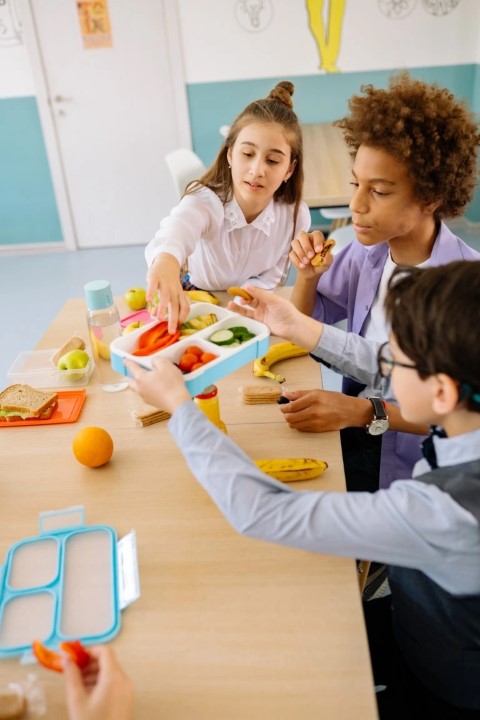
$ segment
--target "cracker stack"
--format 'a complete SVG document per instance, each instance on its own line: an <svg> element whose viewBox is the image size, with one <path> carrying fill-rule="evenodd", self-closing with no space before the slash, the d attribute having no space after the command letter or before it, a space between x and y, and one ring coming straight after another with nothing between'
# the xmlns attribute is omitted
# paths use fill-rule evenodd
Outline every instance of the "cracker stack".
<svg viewBox="0 0 480 720"><path fill-rule="evenodd" d="M273 403L281 396L281 389L273 385L269 386L257 385L252 386L247 386L242 389L242 398L244 405Z"/></svg>
<svg viewBox="0 0 480 720"><path fill-rule="evenodd" d="M162 421L167 420L171 417L171 414L166 411L159 409L157 409L149 412L141 413L134 411L132 412L132 416L137 426L142 427L148 426Z"/></svg>

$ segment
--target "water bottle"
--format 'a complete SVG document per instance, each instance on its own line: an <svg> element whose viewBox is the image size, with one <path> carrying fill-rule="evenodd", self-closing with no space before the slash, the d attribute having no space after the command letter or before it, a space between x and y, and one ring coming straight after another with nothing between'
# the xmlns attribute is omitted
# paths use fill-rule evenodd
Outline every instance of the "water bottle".
<svg viewBox="0 0 480 720"><path fill-rule="evenodd" d="M97 377L103 390L110 392L116 392L124 389L129 386L126 377L113 370L110 360L110 343L122 334L119 312L114 303L110 283L104 280L90 281L84 286L87 308L87 321L92 352L95 362Z"/></svg>
<svg viewBox="0 0 480 720"><path fill-rule="evenodd" d="M227 435L227 430L226 426L220 417L220 413L218 393L217 387L214 384L206 388L202 393L194 397L194 402L203 412L209 419L214 424Z"/></svg>

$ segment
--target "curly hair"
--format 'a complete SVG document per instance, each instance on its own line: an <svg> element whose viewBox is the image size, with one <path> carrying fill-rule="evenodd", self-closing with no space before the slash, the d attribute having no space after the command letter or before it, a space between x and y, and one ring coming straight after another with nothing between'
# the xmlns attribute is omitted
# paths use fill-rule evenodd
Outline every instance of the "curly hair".
<svg viewBox="0 0 480 720"><path fill-rule="evenodd" d="M364 95L354 95L349 102L349 115L335 122L336 126L342 129L347 144L355 155L360 145L383 149L406 166L410 177L413 181L416 198L421 205L440 202L435 214L436 219L459 216L472 198L477 178L477 156L480 139L479 127L473 114L464 103L457 100L449 90L411 78L407 71L391 78L387 89L378 89L370 85L363 85L361 90Z"/></svg>
<svg viewBox="0 0 480 720"><path fill-rule="evenodd" d="M233 191L232 180L227 157L228 151L234 144L241 130L250 124L255 122L274 123L281 125L287 141L291 149L291 162L296 161L296 165L288 182L281 184L274 194L274 200L282 199L285 203L294 205L293 233L295 226L303 190L303 146L302 133L298 118L293 109L292 96L294 92L294 85L288 81L278 82L266 98L253 101L239 114L230 127L228 135L221 147L214 162L201 178L190 183L186 189L186 194L195 193L201 186L206 186L212 190L221 198L224 203L231 199Z"/></svg>
<svg viewBox="0 0 480 720"><path fill-rule="evenodd" d="M469 410L480 412L480 325L477 319L477 313L480 306L480 261L468 261L464 260L427 268L397 266L390 279L385 304L386 316L400 349L414 362L422 379L438 373L445 373L459 382L461 395Z"/></svg>

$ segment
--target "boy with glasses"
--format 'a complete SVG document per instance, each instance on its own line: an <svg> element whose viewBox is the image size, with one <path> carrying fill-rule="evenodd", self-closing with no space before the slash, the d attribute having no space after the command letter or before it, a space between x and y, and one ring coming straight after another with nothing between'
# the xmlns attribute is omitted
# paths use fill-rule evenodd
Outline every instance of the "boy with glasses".
<svg viewBox="0 0 480 720"><path fill-rule="evenodd" d="M392 595L381 601L391 612L381 614L384 624L379 629L380 613L374 613L377 628L369 636L375 681L388 687L378 696L382 719L411 717L434 718L480 718L480 458L480 324L477 317L480 304L480 261L460 261L432 268L402 268L392 275L386 301L386 318L391 324L390 357L385 346L370 379L392 385L404 420L442 429L428 442L427 457L416 464L412 479L396 482L387 489L371 493L298 492L262 474L252 461L226 436L214 426L191 401L180 371L166 359L155 360L152 373L126 361L131 376L130 385L150 405L161 406L173 414L168 426L196 478L236 529L248 536L313 551L351 557L366 556L387 565ZM251 286L246 287L254 299L247 305L233 306L239 313L267 323L273 333L296 342L316 354L325 326L298 311L285 299ZM384 645L389 638L388 655L378 662L374 651L379 637ZM373 345L364 357L375 355Z"/></svg>

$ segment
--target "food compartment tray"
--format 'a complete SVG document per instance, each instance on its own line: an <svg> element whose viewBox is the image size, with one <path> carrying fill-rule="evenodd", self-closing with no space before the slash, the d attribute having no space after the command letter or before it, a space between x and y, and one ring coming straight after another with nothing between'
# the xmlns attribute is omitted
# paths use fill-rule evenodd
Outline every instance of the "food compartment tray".
<svg viewBox="0 0 480 720"><path fill-rule="evenodd" d="M188 345L197 345L206 351L217 355L216 359L192 372L184 375L186 387L192 396L199 394L208 386L238 369L248 362L266 353L269 346L269 328L264 324L239 315L224 308L208 303L194 303L186 320L214 312L218 321L190 335L182 337L172 345L151 355L138 357L131 354L137 346L139 336L158 323L157 320L113 341L110 347L112 367L119 373L128 374L127 370L123 363L124 359L131 359L147 369L152 369L152 360L158 357L164 357L177 363ZM256 336L234 347L218 345L209 341L209 337L219 330L225 330L235 326L244 326Z"/></svg>
<svg viewBox="0 0 480 720"><path fill-rule="evenodd" d="M14 657L30 650L32 639L36 638L55 647L63 640L80 639L87 644L108 641L119 631L120 617L116 561L117 543L115 531L107 526L89 526L28 538L15 544L8 552L3 579L0 583L0 658Z"/></svg>

